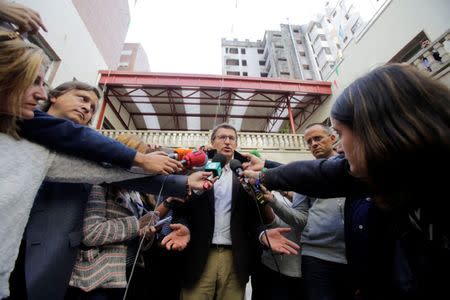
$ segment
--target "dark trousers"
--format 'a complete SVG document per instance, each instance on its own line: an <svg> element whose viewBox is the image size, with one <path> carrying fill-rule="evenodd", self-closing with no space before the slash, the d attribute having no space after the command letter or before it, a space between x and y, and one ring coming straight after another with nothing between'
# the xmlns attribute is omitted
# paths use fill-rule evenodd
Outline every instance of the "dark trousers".
<svg viewBox="0 0 450 300"><path fill-rule="evenodd" d="M125 290L124 288L115 288L105 289L101 288L93 290L89 292L85 292L80 289L72 287L69 287L65 296L65 300L122 300Z"/></svg>
<svg viewBox="0 0 450 300"><path fill-rule="evenodd" d="M348 268L346 264L335 263L308 256L302 255L302 273L305 295L304 299L309 300L346 300L353 299L353 295Z"/></svg>
<svg viewBox="0 0 450 300"><path fill-rule="evenodd" d="M300 300L302 293L302 282L301 278L286 276L272 270L261 263L260 262L255 271L251 276L252 292L252 300Z"/></svg>

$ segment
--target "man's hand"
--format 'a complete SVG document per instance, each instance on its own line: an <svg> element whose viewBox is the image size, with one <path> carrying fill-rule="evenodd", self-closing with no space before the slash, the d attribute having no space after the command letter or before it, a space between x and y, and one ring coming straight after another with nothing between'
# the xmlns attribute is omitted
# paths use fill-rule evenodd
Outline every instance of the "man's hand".
<svg viewBox="0 0 450 300"><path fill-rule="evenodd" d="M0 19L14 24L18 26L20 33L25 33L36 34L41 27L46 33L47 30L43 23L39 13L27 7L17 3L11 3L8 1L0 0Z"/></svg>
<svg viewBox="0 0 450 300"><path fill-rule="evenodd" d="M161 244L166 247L167 250L176 250L181 251L185 249L187 245L187 244L190 240L190 232L188 228L184 225L182 224L171 224L170 227L173 231L162 240Z"/></svg>
<svg viewBox="0 0 450 300"><path fill-rule="evenodd" d="M189 187L193 190L204 190L204 184L207 179L211 174L212 176L212 172L207 172L197 171L199 172L195 172L188 176L188 183ZM217 176L211 180L212 185L217 179Z"/></svg>
<svg viewBox="0 0 450 300"><path fill-rule="evenodd" d="M243 169L246 170L259 171L263 169L265 162L265 160L263 160L254 155L246 153L243 153L242 156L243 156L249 160L249 162L246 162L242 164Z"/></svg>
<svg viewBox="0 0 450 300"><path fill-rule="evenodd" d="M266 234L262 234L261 241L265 246L269 247L269 243L267 241L267 237L269 238L271 249L276 252L282 254L286 254L290 255L292 254L297 255L300 248L300 246L286 238L282 234L290 231L290 228L275 228L266 230L267 236L266 238Z"/></svg>
<svg viewBox="0 0 450 300"><path fill-rule="evenodd" d="M169 158L165 152L161 151L158 151L147 154L143 154L138 152L135 157L134 163L148 172L155 174L159 174L168 175L182 170L183 167L181 163L176 160Z"/></svg>

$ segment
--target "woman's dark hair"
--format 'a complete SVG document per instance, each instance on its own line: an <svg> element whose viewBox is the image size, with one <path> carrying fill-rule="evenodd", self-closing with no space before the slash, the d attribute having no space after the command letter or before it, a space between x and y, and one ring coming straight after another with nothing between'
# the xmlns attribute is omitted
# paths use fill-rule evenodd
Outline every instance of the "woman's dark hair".
<svg viewBox="0 0 450 300"><path fill-rule="evenodd" d="M428 77L410 65L393 64L380 67L355 81L343 91L334 104L331 111L331 117L352 129L355 146L367 169L368 179L386 206L395 207L407 202L411 204L409 200L432 194L443 187L438 185L444 182L436 170L442 167L444 172L449 169L450 141L450 91L446 86Z"/></svg>

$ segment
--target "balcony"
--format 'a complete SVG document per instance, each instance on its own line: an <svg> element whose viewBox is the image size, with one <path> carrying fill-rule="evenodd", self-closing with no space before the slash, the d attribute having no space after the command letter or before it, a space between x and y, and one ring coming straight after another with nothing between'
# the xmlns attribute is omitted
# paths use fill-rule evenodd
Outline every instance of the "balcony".
<svg viewBox="0 0 450 300"><path fill-rule="evenodd" d="M450 66L450 30L447 31L425 48L420 51L413 57L407 62L411 64L431 77L442 81L446 83L450 82L450 74L449 70ZM441 59L440 62L433 57L433 51L438 52ZM424 57L429 63L430 70L429 68L428 70L424 63Z"/></svg>
<svg viewBox="0 0 450 300"><path fill-rule="evenodd" d="M238 132L238 151L247 152L256 148L261 153L263 157L269 159L284 163L302 159L313 159L304 141L303 135L299 134L263 133ZM121 134L133 134L138 136L147 143L160 145L173 148L181 147L196 148L202 145L210 144L210 131L166 131L126 130L99 130L104 135L113 138Z"/></svg>

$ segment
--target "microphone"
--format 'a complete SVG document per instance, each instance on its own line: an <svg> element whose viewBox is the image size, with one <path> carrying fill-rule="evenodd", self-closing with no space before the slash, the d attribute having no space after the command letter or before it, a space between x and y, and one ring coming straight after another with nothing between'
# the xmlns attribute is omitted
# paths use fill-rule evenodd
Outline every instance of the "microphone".
<svg viewBox="0 0 450 300"><path fill-rule="evenodd" d="M259 185L254 185L250 184L248 178L243 177L245 178L242 184L245 190L255 197L258 203L258 204L263 205L265 204L264 196L259 187ZM234 159L230 161L230 169L239 177L241 177L244 171L243 172L242 164L239 160L235 159Z"/></svg>
<svg viewBox="0 0 450 300"><path fill-rule="evenodd" d="M218 153L216 154L215 154L211 162L208 162L205 167L205 172L212 172L212 176L211 174L204 183L203 187L207 190L211 189L213 185L211 181L215 177L220 177L222 173L222 170L225 165L227 161L227 158L222 154Z"/></svg>
<svg viewBox="0 0 450 300"><path fill-rule="evenodd" d="M193 151L189 152L186 154L184 156L180 161L184 167L190 169L194 167L201 167L205 165L207 163L208 159L206 153L202 151Z"/></svg>

